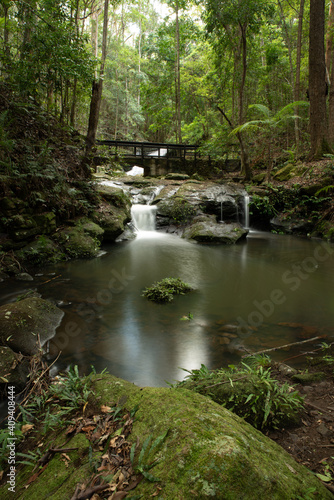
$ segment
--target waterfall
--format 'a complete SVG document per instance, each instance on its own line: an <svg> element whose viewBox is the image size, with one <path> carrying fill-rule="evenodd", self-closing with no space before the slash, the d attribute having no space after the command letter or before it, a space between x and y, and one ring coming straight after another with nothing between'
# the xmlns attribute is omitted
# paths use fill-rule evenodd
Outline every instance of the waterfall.
<svg viewBox="0 0 334 500"><path fill-rule="evenodd" d="M155 206L138 204L134 204L131 208L132 221L137 233L148 231L155 231L156 225L156 211L157 207Z"/></svg>
<svg viewBox="0 0 334 500"><path fill-rule="evenodd" d="M244 197L244 227L245 229L249 229L249 204L250 198L248 194L247 193Z"/></svg>
<svg viewBox="0 0 334 500"><path fill-rule="evenodd" d="M221 208L220 206L221 210L221 214L219 223L220 221L221 223L224 222L223 219L223 203L221 200L220 204L221 202Z"/></svg>

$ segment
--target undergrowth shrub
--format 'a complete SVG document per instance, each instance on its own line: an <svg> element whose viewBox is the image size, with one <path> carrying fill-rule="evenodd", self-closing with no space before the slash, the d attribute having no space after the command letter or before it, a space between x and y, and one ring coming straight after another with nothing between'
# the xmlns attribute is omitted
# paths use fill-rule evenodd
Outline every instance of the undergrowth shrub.
<svg viewBox="0 0 334 500"><path fill-rule="evenodd" d="M303 397L287 383L281 384L271 376L271 368L258 363L242 363L239 367L231 366L227 369L222 369L210 371L203 364L199 370L186 370L189 374L184 381L178 383L177 386L189 389L209 397L229 410L235 413L260 430L275 429L298 424L300 412L303 408Z"/></svg>

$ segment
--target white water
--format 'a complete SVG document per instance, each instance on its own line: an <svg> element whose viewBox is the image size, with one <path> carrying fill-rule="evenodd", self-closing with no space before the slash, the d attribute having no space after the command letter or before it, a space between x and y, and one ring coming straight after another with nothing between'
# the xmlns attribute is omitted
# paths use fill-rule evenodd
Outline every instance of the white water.
<svg viewBox="0 0 334 500"><path fill-rule="evenodd" d="M244 198L244 227L245 229L249 229L250 220L249 211L249 203L250 199L249 195L245 195Z"/></svg>
<svg viewBox="0 0 334 500"><path fill-rule="evenodd" d="M156 211L157 207L149 205L133 204L131 208L132 221L138 234L145 232L154 232L156 228Z"/></svg>

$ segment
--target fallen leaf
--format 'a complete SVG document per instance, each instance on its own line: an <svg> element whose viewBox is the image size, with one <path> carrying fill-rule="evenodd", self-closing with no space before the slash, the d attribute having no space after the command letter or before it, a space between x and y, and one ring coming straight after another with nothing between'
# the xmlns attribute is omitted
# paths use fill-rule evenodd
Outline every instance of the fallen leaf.
<svg viewBox="0 0 334 500"><path fill-rule="evenodd" d="M295 474L296 474L296 472L293 467L286 463L286 465L291 472Z"/></svg>
<svg viewBox="0 0 334 500"><path fill-rule="evenodd" d="M104 405L101 406L101 410L103 413L107 413L110 412L112 408L108 406Z"/></svg>
<svg viewBox="0 0 334 500"><path fill-rule="evenodd" d="M24 434L28 432L29 431L34 428L34 425L32 424L26 424L21 427L21 432Z"/></svg>

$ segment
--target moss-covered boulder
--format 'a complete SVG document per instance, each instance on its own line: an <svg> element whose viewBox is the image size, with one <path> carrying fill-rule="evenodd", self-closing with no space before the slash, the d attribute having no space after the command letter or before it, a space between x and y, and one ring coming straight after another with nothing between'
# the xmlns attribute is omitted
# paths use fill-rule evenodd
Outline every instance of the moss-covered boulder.
<svg viewBox="0 0 334 500"><path fill-rule="evenodd" d="M65 254L49 237L42 235L35 240L16 252L16 255L19 261L26 264L37 265L41 265L49 263L55 263L65 259Z"/></svg>
<svg viewBox="0 0 334 500"><path fill-rule="evenodd" d="M248 230L244 229L240 224L236 223L227 224L223 223L217 223L215 216L209 215L200 215L202 216L195 217L192 222L184 231L182 237L188 239L203 243L233 244L240 240L245 239L248 233Z"/></svg>
<svg viewBox="0 0 334 500"><path fill-rule="evenodd" d="M161 487L159 498L168 500L173 499L213 498L229 500L269 498L275 499L304 497L311 488L315 490L314 498L330 499L332 495L307 469L298 464L285 451L241 419L207 398L184 389L148 388L142 389L110 375L95 383L95 396L101 396L100 404L109 404L122 398L127 399L126 404L128 408L138 407L131 437L134 443L138 438L141 445L150 434L155 439L169 429L168 435L163 448L156 458L160 459L152 471L155 477L160 478L160 483L150 483L144 480L134 492L148 498L157 491L157 486Z"/></svg>
<svg viewBox="0 0 334 500"><path fill-rule="evenodd" d="M302 164L296 165L289 163L276 172L273 176L275 180L280 181L286 181L296 176L300 176L306 171L308 167Z"/></svg>
<svg viewBox="0 0 334 500"><path fill-rule="evenodd" d="M72 222L73 225L60 230L55 237L57 242L61 245L65 253L71 258L90 258L95 257L98 253L104 232L103 228L102 228L94 222L89 221L86 219L78 219Z"/></svg>
<svg viewBox="0 0 334 500"><path fill-rule="evenodd" d="M64 314L62 311L49 301L35 297L22 300L14 303L6 304L0 307L0 345L9 346L13 351L28 355L33 355L39 352L39 348L44 345L46 341L52 338L55 334L56 329L59 325Z"/></svg>
<svg viewBox="0 0 334 500"><path fill-rule="evenodd" d="M128 498L148 499L157 497L162 500L185 500L213 498L222 500L293 499L303 498L329 500L333 496L317 478L275 443L237 416L205 397L185 389L151 388L140 388L126 381L104 374L93 379L93 394L90 400L98 414L100 407L107 411L109 407L124 406L135 415L132 428L126 439L128 443L137 443L133 466L148 471L150 465L151 482L145 478L128 494ZM104 446L101 446L100 453L92 452L91 444L83 433L72 436L69 432L66 443L66 460L60 453L55 455L26 488L26 484L32 475L32 469L20 471L16 478L16 499L46 499L61 500L73 497L77 485L88 484L91 477L96 477L96 468L101 464ZM64 432L49 431L48 440L54 448L63 447ZM118 437L122 438L122 430L118 430L107 442L112 442ZM155 443L155 447L146 447L146 453L141 453L145 442ZM0 499L7 498L8 492L3 489L0 493ZM119 492L117 498L124 498L124 492ZM130 423L124 421L124 429Z"/></svg>
<svg viewBox="0 0 334 500"><path fill-rule="evenodd" d="M120 188L111 185L99 183L96 187L98 193L103 200L108 202L116 207L126 209L130 209L131 203L129 196Z"/></svg>
<svg viewBox="0 0 334 500"><path fill-rule="evenodd" d="M94 212L93 216L93 220L97 223L102 227L104 231L103 240L109 242L113 242L124 232L126 223L131 220L130 205L128 205L125 207L120 207L110 204L106 202L102 202L100 205L98 210Z"/></svg>

